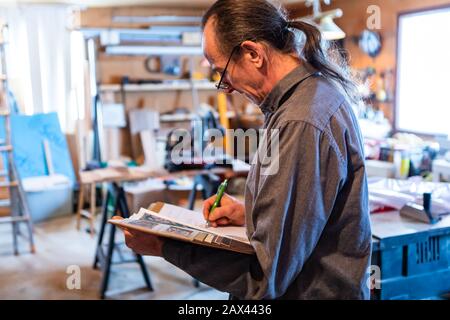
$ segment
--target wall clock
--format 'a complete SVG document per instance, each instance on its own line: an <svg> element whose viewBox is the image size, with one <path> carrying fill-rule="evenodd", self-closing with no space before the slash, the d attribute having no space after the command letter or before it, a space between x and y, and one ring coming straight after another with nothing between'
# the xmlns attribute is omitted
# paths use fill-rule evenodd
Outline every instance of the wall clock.
<svg viewBox="0 0 450 320"><path fill-rule="evenodd" d="M359 37L358 44L360 49L366 54L373 58L374 58L380 54L382 46L382 42L380 33L374 31L368 30L364 30Z"/></svg>

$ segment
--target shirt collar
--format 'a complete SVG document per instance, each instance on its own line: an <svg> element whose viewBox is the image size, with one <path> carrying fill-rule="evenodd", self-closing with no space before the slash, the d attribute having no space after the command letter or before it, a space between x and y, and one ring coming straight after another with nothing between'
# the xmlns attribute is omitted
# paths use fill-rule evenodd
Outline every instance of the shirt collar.
<svg viewBox="0 0 450 320"><path fill-rule="evenodd" d="M317 70L308 63L303 61L300 66L297 67L277 83L270 93L268 94L260 105L260 109L264 114L271 113L276 111L280 105L285 95L295 86L307 78L317 73Z"/></svg>

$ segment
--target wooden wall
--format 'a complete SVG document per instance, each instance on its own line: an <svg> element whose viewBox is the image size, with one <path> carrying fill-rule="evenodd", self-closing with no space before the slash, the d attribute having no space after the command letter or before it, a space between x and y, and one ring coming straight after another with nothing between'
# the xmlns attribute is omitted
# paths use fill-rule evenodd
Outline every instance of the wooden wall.
<svg viewBox="0 0 450 320"><path fill-rule="evenodd" d="M399 13L450 5L450 0L333 0L330 6L322 5L322 11L340 8L344 11L343 17L334 20L347 34L344 44L349 56L351 66L356 69L364 69L368 67L374 67L378 74L391 69L395 75L396 62L397 18ZM200 16L206 8L164 8L140 6L136 7L98 8L91 8L81 12L80 17L80 23L82 27L148 28L149 24L121 24L113 23L112 19L113 15L143 16L160 15L177 15ZM160 78L161 74L149 74L144 67L145 57L116 57L100 54L99 59L100 79L103 84L119 83L122 76L128 76L132 78L147 79ZM177 107L192 107L189 92L166 92L159 95L155 94L130 94L127 98L127 109L139 107L148 107L166 112ZM379 56L373 59L363 53L359 48L355 39L366 28L367 20L371 15L366 11L370 5L377 5L381 10L381 27L379 31L382 37L383 47ZM307 8L300 3L287 7L291 17L300 17L312 14L312 8ZM379 105L389 120L393 122L394 107L393 102ZM205 92L200 95L202 102L215 103L215 92ZM126 148L122 152L128 153L129 139L122 133L120 144ZM234 98L241 107L246 101ZM377 78L373 78L373 86L375 86Z"/></svg>
<svg viewBox="0 0 450 320"><path fill-rule="evenodd" d="M444 6L450 6L450 0L332 0L330 6L322 5L322 11L326 11L338 8L342 8L344 16L333 21L346 32L347 36L344 42L349 54L351 66L355 68L360 69L372 66L379 72L385 71L389 69L395 70L396 66L397 17L401 12L415 11ZM379 31L382 37L383 47L379 56L373 59L363 53L352 39L360 34L367 25L367 20L371 14L366 11L370 5L376 5L380 7L381 11L381 28ZM292 17L299 17L312 14L312 8L307 8L302 4L289 6L289 11ZM388 104L381 107L389 119L393 121L394 104Z"/></svg>
<svg viewBox="0 0 450 320"><path fill-rule="evenodd" d="M80 12L79 23L81 28L148 28L151 24L126 24L113 22L113 16L153 16L157 15L194 16L202 16L205 8L168 8L144 6L137 7L91 8ZM151 73L146 70L144 65L147 57L143 56L114 56L99 52L98 57L98 76L100 84L104 85L121 83L121 79L125 76L132 80L168 80L180 78L159 73ZM173 111L178 108L193 110L193 99L190 91L178 91L171 90L162 92L127 92L125 106L127 111L136 108L146 108L164 113ZM108 158L111 160L123 155L128 156L142 163L143 156L138 137L130 136L128 129L108 129L104 130L108 147L111 151ZM216 108L217 102L217 90L202 90L198 92L199 103L207 103ZM106 103L117 102L122 102L121 92L103 92L102 101ZM194 71L208 77L210 69L201 65L202 57L194 57ZM229 109L244 107L246 101L242 98L234 96L229 98ZM190 62L188 57L180 57L183 75L190 71ZM189 127L189 122L170 124L180 127ZM176 25L174 22L169 25Z"/></svg>
<svg viewBox="0 0 450 320"><path fill-rule="evenodd" d="M172 15L177 16L201 16L204 10L201 8L190 8L182 7L184 8L168 7L144 6L122 6L120 7L87 8L89 9L81 11L79 19L81 26L86 27L102 27L109 28L107 27L128 28L130 27L135 28L145 28L149 26L149 24L143 23L126 24L116 23L113 22L113 16L157 16L159 15L168 16ZM184 22L183 25L187 25Z"/></svg>

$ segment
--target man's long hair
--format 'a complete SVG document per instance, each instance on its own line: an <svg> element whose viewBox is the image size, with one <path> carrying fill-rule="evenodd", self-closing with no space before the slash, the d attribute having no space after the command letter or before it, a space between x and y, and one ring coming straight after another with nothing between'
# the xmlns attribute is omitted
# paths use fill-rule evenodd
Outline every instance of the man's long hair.
<svg viewBox="0 0 450 320"><path fill-rule="evenodd" d="M356 103L360 99L356 85L349 71L348 65L336 48L331 48L322 38L321 32L314 25L301 21L288 21L285 10L280 6L278 7L266 0L217 0L203 16L202 27L204 28L209 19L214 18L215 24L216 40L223 55L229 55L234 48L244 41L248 40L264 42L273 48L287 54L294 53L298 54L302 59L310 64L335 85L335 87L349 98L351 102Z"/></svg>

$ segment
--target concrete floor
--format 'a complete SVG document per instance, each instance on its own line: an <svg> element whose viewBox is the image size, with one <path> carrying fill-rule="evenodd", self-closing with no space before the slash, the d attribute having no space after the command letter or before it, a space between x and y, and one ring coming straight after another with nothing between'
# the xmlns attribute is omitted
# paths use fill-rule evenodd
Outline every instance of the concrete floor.
<svg viewBox="0 0 450 320"><path fill-rule="evenodd" d="M55 219L35 225L34 235L36 243L36 254L30 254L28 243L25 238L20 238L20 256L14 256L13 251L11 229L11 225L0 225L0 299L99 299L99 292L101 277L101 271L92 268L96 243L96 238L92 238L86 231L76 231L75 215ZM208 300L227 299L228 295L211 288L202 283L198 289L194 287L190 276L160 258L150 257L144 257L154 288L153 292L147 291L138 264L113 265L109 284L108 299L145 299L168 300L177 299L182 300L197 299ZM81 289L68 289L66 283L68 278L71 274L67 273L68 266L79 266L81 273Z"/></svg>

